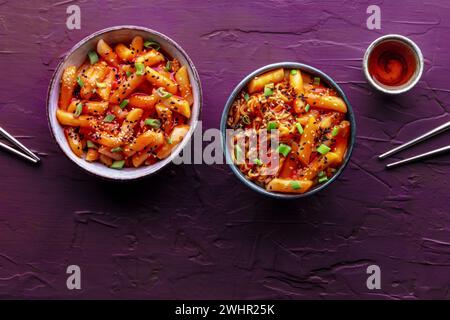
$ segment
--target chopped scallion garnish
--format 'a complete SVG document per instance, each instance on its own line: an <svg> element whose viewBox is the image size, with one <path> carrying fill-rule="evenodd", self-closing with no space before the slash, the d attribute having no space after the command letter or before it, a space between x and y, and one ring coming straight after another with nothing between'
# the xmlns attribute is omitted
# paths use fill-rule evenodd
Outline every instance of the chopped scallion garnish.
<svg viewBox="0 0 450 320"><path fill-rule="evenodd" d="M322 177L326 174L325 173L324 171L320 171L318 174L318 177Z"/></svg>
<svg viewBox="0 0 450 320"><path fill-rule="evenodd" d="M316 85L320 85L320 78L318 77L314 77L313 84Z"/></svg>
<svg viewBox="0 0 450 320"><path fill-rule="evenodd" d="M96 86L99 88L106 88L107 87L106 83L98 82L96 82Z"/></svg>
<svg viewBox="0 0 450 320"><path fill-rule="evenodd" d="M76 109L74 113L74 117L79 117L81 115L83 107L81 102L76 105Z"/></svg>
<svg viewBox="0 0 450 320"><path fill-rule="evenodd" d="M119 105L121 109L123 109L128 105L129 101L128 99L124 99L120 104L121 105Z"/></svg>
<svg viewBox="0 0 450 320"><path fill-rule="evenodd" d="M87 147L92 149L96 149L98 148L92 141L88 140L87 143Z"/></svg>
<svg viewBox="0 0 450 320"><path fill-rule="evenodd" d="M318 152L323 155L327 154L330 150L330 147L326 146L325 144L321 144L317 149L317 153Z"/></svg>
<svg viewBox="0 0 450 320"><path fill-rule="evenodd" d="M299 182L299 181L292 180L291 182L290 180L290 184L292 188L292 189L296 190L301 188L301 186Z"/></svg>
<svg viewBox="0 0 450 320"><path fill-rule="evenodd" d="M299 134L303 134L304 130L301 124L300 123L296 123L295 125L299 133Z"/></svg>
<svg viewBox="0 0 450 320"><path fill-rule="evenodd" d="M171 71L172 67L172 63L171 61L167 61L166 65L165 66L165 70L167 71Z"/></svg>
<svg viewBox="0 0 450 320"><path fill-rule="evenodd" d="M125 164L125 160L121 160L117 161L114 161L110 167L110 168L115 169L119 169L119 170L123 168Z"/></svg>
<svg viewBox="0 0 450 320"><path fill-rule="evenodd" d="M297 74L297 70L293 69L292 69L290 73L292 74L290 75L296 75Z"/></svg>
<svg viewBox="0 0 450 320"><path fill-rule="evenodd" d="M241 148L237 143L235 146L235 157L238 162L242 162L243 152Z"/></svg>
<svg viewBox="0 0 450 320"><path fill-rule="evenodd" d="M166 91L162 88L161 87L156 90L156 91L159 96L166 99L171 97L172 95L172 94Z"/></svg>
<svg viewBox="0 0 450 320"><path fill-rule="evenodd" d="M305 111L308 112L309 112L310 108L310 106L308 103L305 107Z"/></svg>
<svg viewBox="0 0 450 320"><path fill-rule="evenodd" d="M264 90L264 95L267 97L272 95L273 93L274 84L272 83L265 85Z"/></svg>
<svg viewBox="0 0 450 320"><path fill-rule="evenodd" d="M132 72L130 71L126 71L126 76L129 77L131 76Z"/></svg>
<svg viewBox="0 0 450 320"><path fill-rule="evenodd" d="M328 181L328 177L326 176L322 176L324 177L320 177L318 180L319 183L324 183L322 182Z"/></svg>
<svg viewBox="0 0 450 320"><path fill-rule="evenodd" d="M247 115L243 115L241 118L243 123L247 125L250 124L251 121L249 116Z"/></svg>
<svg viewBox="0 0 450 320"><path fill-rule="evenodd" d="M156 42L151 40L148 40L144 42L144 47L148 48L151 47L155 49L155 50L159 50L160 48L160 44Z"/></svg>
<svg viewBox="0 0 450 320"><path fill-rule="evenodd" d="M286 157L289 153L291 151L291 147L287 145L283 144L280 144L277 149L277 153L278 152L282 154Z"/></svg>
<svg viewBox="0 0 450 320"><path fill-rule="evenodd" d="M337 126L335 126L332 131L332 133L331 133L333 137L337 136L339 132L339 127Z"/></svg>
<svg viewBox="0 0 450 320"><path fill-rule="evenodd" d="M275 122L269 122L267 127L267 131L275 130L277 127L277 123Z"/></svg>
<svg viewBox="0 0 450 320"><path fill-rule="evenodd" d="M167 142L170 146L173 142L171 137L170 136L167 140Z"/></svg>
<svg viewBox="0 0 450 320"><path fill-rule="evenodd" d="M145 67L144 64L140 63L135 63L136 73L136 75L144 75L145 71Z"/></svg>
<svg viewBox="0 0 450 320"><path fill-rule="evenodd" d="M115 118L115 116L111 114L109 114L102 120L105 122L112 122Z"/></svg>
<svg viewBox="0 0 450 320"><path fill-rule="evenodd" d="M97 53L94 51L90 51L89 50L88 55L90 62L91 65L97 63L99 60Z"/></svg>
<svg viewBox="0 0 450 320"><path fill-rule="evenodd" d="M245 93L244 95L244 99L248 102L250 98L250 97L248 93Z"/></svg>
<svg viewBox="0 0 450 320"><path fill-rule="evenodd" d="M116 153L121 152L124 150L120 147L116 147L116 148L111 149L111 152Z"/></svg>
<svg viewBox="0 0 450 320"><path fill-rule="evenodd" d="M256 158L255 160L254 158L254 163L259 166L262 166L263 164L263 163L260 159Z"/></svg>
<svg viewBox="0 0 450 320"><path fill-rule="evenodd" d="M84 85L84 83L82 79L78 76L77 78L77 82L80 87L83 87Z"/></svg>
<svg viewBox="0 0 450 320"><path fill-rule="evenodd" d="M158 119L154 119L148 118L144 121L146 123L144 124L151 126L149 127L156 128L154 129L160 128L161 124L161 123Z"/></svg>

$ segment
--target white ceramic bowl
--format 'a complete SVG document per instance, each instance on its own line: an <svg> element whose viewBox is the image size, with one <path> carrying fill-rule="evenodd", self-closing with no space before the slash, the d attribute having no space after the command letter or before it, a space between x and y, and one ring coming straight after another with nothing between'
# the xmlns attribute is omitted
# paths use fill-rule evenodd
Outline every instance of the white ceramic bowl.
<svg viewBox="0 0 450 320"><path fill-rule="evenodd" d="M119 180L123 181L136 179L151 175L157 172L173 160L181 151L188 142L196 128L201 111L202 99L201 83L197 72L192 62L186 53L178 44L168 37L156 31L143 27L125 25L127 26L117 26L101 30L85 38L78 43L66 54L58 65L51 80L48 92L47 101L47 113L50 129L53 136L59 146L67 157L80 167L86 171L100 177L112 180ZM139 35L146 39L151 39L159 43L163 51L172 57L177 59L183 65L187 66L193 94L194 100L189 121L190 129L188 133L181 143L177 146L169 157L149 166L145 166L137 168L125 168L121 170L110 169L101 163L90 163L76 156L71 150L64 134L63 128L58 122L56 118L56 111L58 107L58 101L60 89L60 82L62 74L65 68L70 65L80 66L85 60L89 51L95 49L97 43L100 39L104 39L107 43L112 44L123 42L129 42L133 37Z"/></svg>
<svg viewBox="0 0 450 320"><path fill-rule="evenodd" d="M410 39L404 36L396 34L389 34L378 38L371 43L367 49L364 56L363 61L363 70L366 78L370 85L375 89L383 93L390 95L394 95L404 93L408 91L414 87L420 79L423 72L424 64L424 59L421 51L419 47ZM415 57L416 61L416 69L410 80L404 84L399 86L392 87L384 85L375 80L370 74L368 64L370 55L375 48L380 44L386 41L393 41L401 43L405 45L410 48Z"/></svg>

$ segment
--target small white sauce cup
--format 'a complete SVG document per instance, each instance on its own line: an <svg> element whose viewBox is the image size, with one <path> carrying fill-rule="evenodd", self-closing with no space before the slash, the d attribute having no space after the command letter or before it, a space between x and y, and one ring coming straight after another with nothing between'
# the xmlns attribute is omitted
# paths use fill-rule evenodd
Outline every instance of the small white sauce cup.
<svg viewBox="0 0 450 320"><path fill-rule="evenodd" d="M415 86L421 77L423 71L424 63L424 59L421 51L419 47L410 39L404 36L395 34L390 34L378 38L370 44L365 53L363 60L363 70L366 78L370 85L378 91L387 94L391 95L395 95L407 92ZM414 55L416 60L416 69L414 73L411 78L405 83L401 85L397 86L391 86L385 85L381 83L372 77L369 71L369 58L371 54L376 47L382 43L389 41L395 41L403 44L409 47Z"/></svg>

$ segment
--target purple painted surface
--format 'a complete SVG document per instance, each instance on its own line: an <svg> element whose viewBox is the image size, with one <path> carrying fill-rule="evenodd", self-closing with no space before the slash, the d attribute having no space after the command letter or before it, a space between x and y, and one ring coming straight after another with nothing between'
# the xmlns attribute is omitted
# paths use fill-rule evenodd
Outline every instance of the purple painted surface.
<svg viewBox="0 0 450 320"><path fill-rule="evenodd" d="M5 153L0 152L0 298L7 298L291 298L295 299L310 298L450 298L450 236L448 155L387 172L375 156L389 148L449 119L447 112L450 89L448 66L450 59L450 5L440 1L368 1L214 1L121 1L4 1L0 2L0 67L2 71L0 111L0 124L44 158L41 167L33 167ZM263 198L241 184L226 165L173 165L154 177L132 184L111 184L85 174L65 157L50 136L45 114L45 101L47 85L61 55L82 38L99 29L120 24L135 24L152 28L170 36L187 51L199 71L204 91L203 128L218 127L223 106L231 90L249 72L263 65L279 61L298 61L320 68L341 84L355 110L358 128L357 143L351 162L341 178L325 191L308 199L285 202ZM425 59L425 69L422 79L414 90L397 98L385 98L369 90L361 70L361 59L365 49L376 37L389 33L399 33L411 37L422 49ZM82 268L82 291L67 291L65 269L72 263ZM68 31L65 26L66 9L71 3L81 6L82 30ZM371 264L380 265L382 273L382 290L369 291L366 286L366 267ZM366 30L366 6L377 3L381 6L382 30ZM446 144L449 135L444 135L404 153L400 157Z"/></svg>

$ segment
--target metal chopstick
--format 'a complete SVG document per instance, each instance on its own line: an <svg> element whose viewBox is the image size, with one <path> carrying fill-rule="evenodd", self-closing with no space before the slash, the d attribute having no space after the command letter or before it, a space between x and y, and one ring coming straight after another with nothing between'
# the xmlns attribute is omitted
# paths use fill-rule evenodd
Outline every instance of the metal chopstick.
<svg viewBox="0 0 450 320"><path fill-rule="evenodd" d="M27 155L13 148L8 145L1 142L0 143L0 147L22 158L34 163L38 163L36 162L40 161Z"/></svg>
<svg viewBox="0 0 450 320"><path fill-rule="evenodd" d="M441 154L450 151L450 145L448 146L442 147L425 153L421 154L405 159L396 162L390 163L386 165L386 168L392 168L398 166L415 161Z"/></svg>
<svg viewBox="0 0 450 320"><path fill-rule="evenodd" d="M4 137L10 142L16 146L25 153L28 157L32 158L37 161L32 161L35 163L41 160L38 156L37 156L30 150L21 143L4 129L0 126L0 134ZM2 147L6 146L10 148L10 147L2 143ZM8 148L5 149L9 150ZM14 152L14 153L18 154L15 152Z"/></svg>
<svg viewBox="0 0 450 320"><path fill-rule="evenodd" d="M440 133L449 129L450 129L450 121L448 122L443 124L429 131L422 135L403 144L384 153L378 156L379 159L383 159L396 153L407 148L425 140Z"/></svg>

